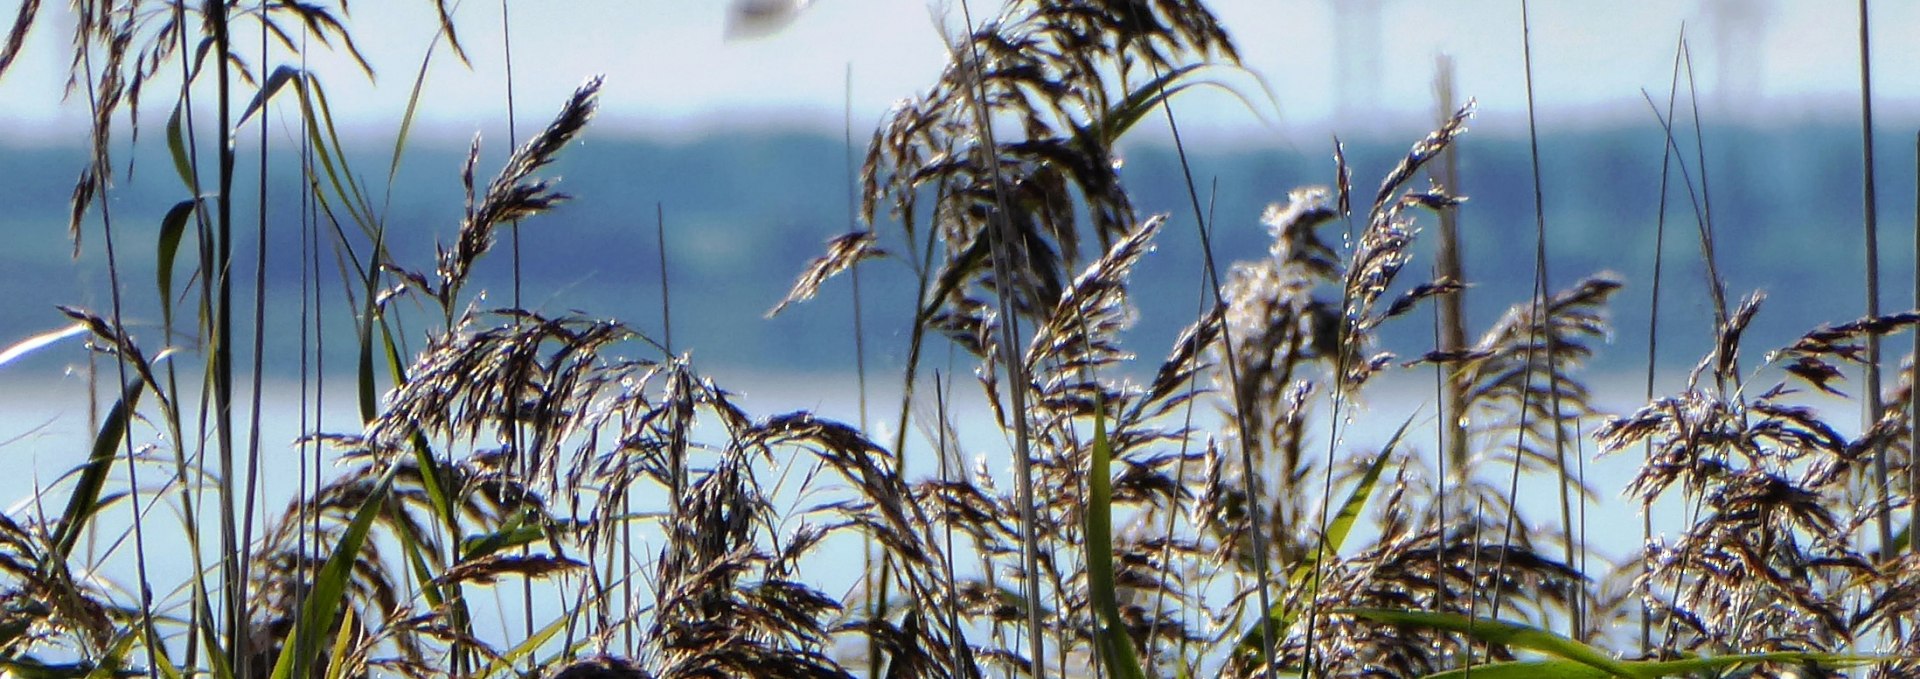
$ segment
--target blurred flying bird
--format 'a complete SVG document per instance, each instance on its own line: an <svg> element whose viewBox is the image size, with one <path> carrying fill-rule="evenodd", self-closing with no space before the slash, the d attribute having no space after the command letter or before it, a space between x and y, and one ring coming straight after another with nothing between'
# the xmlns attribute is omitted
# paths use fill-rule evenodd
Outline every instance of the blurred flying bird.
<svg viewBox="0 0 1920 679"><path fill-rule="evenodd" d="M805 9L811 4L813 0L731 0L724 34L728 38L751 38L769 35L787 26Z"/></svg>

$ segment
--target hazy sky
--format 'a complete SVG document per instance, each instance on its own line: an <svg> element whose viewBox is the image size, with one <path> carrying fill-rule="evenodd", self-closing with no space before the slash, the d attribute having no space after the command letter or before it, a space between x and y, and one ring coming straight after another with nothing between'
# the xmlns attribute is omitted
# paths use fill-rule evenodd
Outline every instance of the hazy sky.
<svg viewBox="0 0 1920 679"><path fill-rule="evenodd" d="M707 130L723 124L808 124L838 130L850 65L855 128L867 131L895 100L914 94L934 78L944 57L932 3L921 0L819 0L781 33L755 39L725 39L725 3L719 0L510 0L517 106L523 121L543 120L581 79L596 72L607 74L602 124L634 131ZM1217 0L1211 4L1238 43L1250 71L1264 77L1280 107L1273 112L1255 79L1222 71L1222 77L1256 99L1274 128L1225 95L1207 94L1181 99L1176 110L1195 135L1213 138L1278 137L1419 121L1431 115L1433 62L1443 52L1456 58L1460 92L1479 98L1484 121L1512 122L1524 110L1519 2L1410 0ZM1754 115L1851 114L1858 106L1856 20L1851 3L1804 0L1679 0L1672 2L1580 2L1545 0L1533 4L1535 76L1541 112L1557 119L1646 115L1640 88L1664 95L1680 26L1688 25L1706 116L1722 120ZM391 131L404 106L408 86L435 28L428 0L355 1L350 24L380 75L371 85L336 58L316 58L310 66L327 81L336 110L354 128ZM462 138L503 124L506 109L499 0L465 0L455 17L474 58L471 70L438 53L422 110L428 135ZM22 61L0 83L0 118L11 137L79 124L84 106L59 101L69 26L62 3L50 3ZM1919 2L1874 2L1875 99L1893 123L1920 104ZM0 17L11 17L19 0L0 0ZM975 0L976 21L999 4Z"/></svg>

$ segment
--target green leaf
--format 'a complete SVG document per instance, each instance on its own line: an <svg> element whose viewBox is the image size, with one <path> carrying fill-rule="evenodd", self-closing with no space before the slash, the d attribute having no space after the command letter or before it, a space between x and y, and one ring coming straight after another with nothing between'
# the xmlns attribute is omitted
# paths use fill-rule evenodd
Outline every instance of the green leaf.
<svg viewBox="0 0 1920 679"><path fill-rule="evenodd" d="M43 662L28 656L22 656L17 658L0 658L0 670L4 670L4 676L11 678L26 679L85 679L93 676L97 668L91 663L80 662L52 664ZM129 670L119 670L107 676L125 677L138 676L140 673Z"/></svg>
<svg viewBox="0 0 1920 679"><path fill-rule="evenodd" d="M1392 434L1380 452L1368 467L1335 516L1329 523L1325 531L1324 547L1326 553L1338 553L1370 498L1386 466L1386 462L1414 420L1410 415Z"/></svg>
<svg viewBox="0 0 1920 679"><path fill-rule="evenodd" d="M1487 643L1534 651L1583 664L1603 672L1600 676L1613 676L1635 678L1651 676L1612 656L1605 651L1547 630L1513 622L1441 612L1355 608L1334 611L1374 621L1421 627L1461 633Z"/></svg>
<svg viewBox="0 0 1920 679"><path fill-rule="evenodd" d="M486 533L469 536L461 542L461 561L468 561L493 554L502 550L529 544L541 539L545 534L540 525L538 515L530 509L513 514L499 529Z"/></svg>
<svg viewBox="0 0 1920 679"><path fill-rule="evenodd" d="M388 178L388 192L392 190L416 115L417 107L424 88L424 84L435 49L438 45L438 35L436 40L428 46L409 94L407 105L401 119L391 156Z"/></svg>
<svg viewBox="0 0 1920 679"><path fill-rule="evenodd" d="M183 679L183 675L170 658L163 643L151 645L147 647L149 659L156 667L161 677L165 679ZM157 628L153 638L160 639Z"/></svg>
<svg viewBox="0 0 1920 679"><path fill-rule="evenodd" d="M1096 640L1111 676L1123 679L1144 679L1144 673L1118 609L1112 538L1111 495L1111 446L1105 430L1104 407L1096 401L1094 416L1094 434L1089 475L1088 507L1085 512L1085 531L1088 556L1089 594L1102 621L1096 631Z"/></svg>
<svg viewBox="0 0 1920 679"><path fill-rule="evenodd" d="M197 193L198 187L197 179L194 173L190 157L187 151L182 128L182 113L184 102L176 104L169 118L166 128L166 138L169 151L175 170L186 188Z"/></svg>
<svg viewBox="0 0 1920 679"><path fill-rule="evenodd" d="M368 302L369 311L367 324L360 335L356 363L356 391L358 408L363 424L371 423L378 415L378 389L374 369L372 324L376 322L371 314L371 301Z"/></svg>
<svg viewBox="0 0 1920 679"><path fill-rule="evenodd" d="M87 462L83 466L62 518L55 531L53 542L55 555L63 561L70 556L74 547L94 513L98 510L108 473L126 435L131 414L144 390L144 383L137 378L127 381L120 398L107 414L95 439Z"/></svg>
<svg viewBox="0 0 1920 679"><path fill-rule="evenodd" d="M192 215L199 202L197 198L177 202L164 216L160 226L158 247L157 283L164 320L171 324L173 294L172 285L174 261L188 220Z"/></svg>
<svg viewBox="0 0 1920 679"><path fill-rule="evenodd" d="M430 444L423 433L415 430L410 437L412 453L432 510L451 535L461 535L458 514L449 495L449 484L445 479L443 467L433 454ZM404 385L407 381L405 360L401 355L390 328L383 316L378 323L389 374L394 385Z"/></svg>
<svg viewBox="0 0 1920 679"><path fill-rule="evenodd" d="M129 631L121 633L108 650L107 654L87 676L88 679L110 679L121 676L136 676L140 673L124 667L127 654L141 635Z"/></svg>
<svg viewBox="0 0 1920 679"><path fill-rule="evenodd" d="M1158 104L1195 84L1180 80L1207 64L1197 63L1173 69L1129 92L1126 98L1111 108L1096 124L1105 141L1111 142L1123 135Z"/></svg>
<svg viewBox="0 0 1920 679"><path fill-rule="evenodd" d="M343 609L338 633L335 637L329 657L333 659L328 668L327 679L344 679L347 663L339 661L345 657L353 635L355 611L350 606Z"/></svg>
<svg viewBox="0 0 1920 679"><path fill-rule="evenodd" d="M303 74L295 83L300 95L301 112L305 122L309 141L319 167L349 218L370 234L373 222L371 212L349 166L321 82L311 74ZM317 188L313 192L325 204L324 193Z"/></svg>
<svg viewBox="0 0 1920 679"><path fill-rule="evenodd" d="M1629 675L1614 674L1578 661L1565 659L1518 661L1481 665L1427 675L1424 679L1612 679L1623 676L1637 679L1676 676L1766 662L1813 664L1826 669L1839 669L1901 659L1888 656L1853 656L1823 653L1795 652L1768 653L1709 657L1664 661L1625 661L1621 662L1632 671Z"/></svg>
<svg viewBox="0 0 1920 679"><path fill-rule="evenodd" d="M1262 121L1267 119L1248 96L1236 88L1218 80L1203 80L1191 78L1203 70L1222 68L1219 64L1197 63L1170 70L1130 91L1126 98L1112 106L1098 119L1081 131L1097 131L1108 144L1118 140L1154 109L1182 92L1195 86L1207 86L1217 88L1238 99L1244 107ZM1243 69L1235 69L1252 77L1272 102L1274 97L1264 81L1254 74Z"/></svg>
<svg viewBox="0 0 1920 679"><path fill-rule="evenodd" d="M390 467L377 482L373 490L362 503L340 540L314 580L311 593L301 610L294 629L289 633L291 641L283 647L276 661L271 679L289 679L313 676L312 669L327 631L349 604L346 597L347 584L352 575L353 566L374 521L383 511L397 467Z"/></svg>
<svg viewBox="0 0 1920 679"><path fill-rule="evenodd" d="M511 671L513 666L543 645L572 621L570 617L563 614L519 644L499 656L480 674L474 679L486 679Z"/></svg>
<svg viewBox="0 0 1920 679"><path fill-rule="evenodd" d="M434 584L438 577L426 560L424 547L420 538L407 522L396 522L395 532L422 596L431 607L438 609L444 602L440 588Z"/></svg>
<svg viewBox="0 0 1920 679"><path fill-rule="evenodd" d="M1392 453L1414 420L1415 415L1410 415L1396 430L1350 492L1333 519L1328 523L1321 552L1327 554L1338 554L1356 521L1370 499ZM1232 654L1237 658L1257 657L1263 653L1263 630L1258 624L1244 630ZM1262 621L1276 631L1276 637L1297 619L1299 610L1282 601L1275 604ZM1288 584L1290 589L1299 589L1317 569L1322 557L1318 554L1311 554L1289 572Z"/></svg>
<svg viewBox="0 0 1920 679"><path fill-rule="evenodd" d="M310 92L315 106L311 109L305 108L303 99L303 112L307 117L316 148L332 148L340 164L339 176L332 176L332 165L326 166L336 190L349 214L370 234L376 221L372 214L371 205L348 164L344 145L340 139L327 94L316 76L309 74L299 80L304 95ZM318 136L323 128L327 135L323 143ZM318 126L312 109L317 109ZM341 180L344 180L345 190L340 189Z"/></svg>
<svg viewBox="0 0 1920 679"><path fill-rule="evenodd" d="M301 69L288 65L281 65L274 70L242 112L229 133L235 133L263 108L267 102L289 82L305 76Z"/></svg>

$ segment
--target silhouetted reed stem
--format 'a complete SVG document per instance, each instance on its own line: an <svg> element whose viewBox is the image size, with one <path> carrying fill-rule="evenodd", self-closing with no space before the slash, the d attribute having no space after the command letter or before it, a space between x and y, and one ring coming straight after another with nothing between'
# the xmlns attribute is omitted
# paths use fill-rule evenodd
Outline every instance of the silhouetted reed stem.
<svg viewBox="0 0 1920 679"><path fill-rule="evenodd" d="M1865 301L1867 317L1880 317L1879 250L1878 246L1876 185L1873 140L1872 90L1868 4L1867 0L1858 0L1858 39L1861 92L1863 227L1865 250ZM1873 482L1879 507L1876 518L1882 558L1892 558L1893 533L1888 483L1889 473L1886 448L1882 446L1873 451ZM1881 339L1876 335L1867 336L1865 407L1862 430L1871 429L1882 415Z"/></svg>

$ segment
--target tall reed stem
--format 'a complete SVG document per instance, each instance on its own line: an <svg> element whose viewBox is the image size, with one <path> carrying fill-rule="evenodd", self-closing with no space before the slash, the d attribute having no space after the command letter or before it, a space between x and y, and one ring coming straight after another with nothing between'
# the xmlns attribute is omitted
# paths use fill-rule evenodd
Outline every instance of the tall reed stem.
<svg viewBox="0 0 1920 679"><path fill-rule="evenodd" d="M1030 660L1034 679L1045 679L1045 645L1041 615L1035 499L1026 393L1031 386L1020 352L1019 322L1012 298L1014 287L1011 272L1011 241L1014 236L1005 184L996 155L999 151L988 106L984 60L973 38L975 26L966 2L961 4L966 31L964 47L968 51L957 59L971 75L971 83L965 90L984 144L980 152L988 154L996 210L989 223L988 235L996 286L999 321L999 358L1007 375L1013 410L1015 478L1020 515L1026 615L1028 619Z"/></svg>
<svg viewBox="0 0 1920 679"><path fill-rule="evenodd" d="M1879 261L1872 105L1872 91L1868 4L1867 0L1858 0L1858 35L1861 106L1863 181L1863 224L1865 248L1865 293L1866 315L1871 318L1880 316ZM1891 509L1889 505L1889 473L1885 446L1873 452L1874 483L1878 499L1877 519L1882 559L1890 558L1893 541ZM1867 336L1866 379L1866 412L1863 418L1863 429L1870 429L1882 414L1881 340L1877 334Z"/></svg>
<svg viewBox="0 0 1920 679"><path fill-rule="evenodd" d="M1539 339L1528 342L1520 421L1512 481L1507 502L1509 507L1496 575L1496 583L1504 576L1515 529L1520 457L1527 429L1527 420L1533 410L1526 402L1532 392L1536 347L1544 339L1544 359L1548 388L1548 411L1560 484L1560 497L1563 525L1569 534L1564 543L1564 556L1568 564L1574 563L1575 541L1572 530L1569 486L1572 482L1567 471L1561 404L1556 337L1550 326L1551 318L1548 303L1551 297L1548 264L1544 196L1535 112L1529 3L1522 0L1523 58L1536 233L1534 284L1530 333L1540 333ZM1578 590L1572 593L1570 636L1580 637L1584 628L1584 602ZM1495 589L1491 616L1497 618L1503 601L1504 587Z"/></svg>
<svg viewBox="0 0 1920 679"><path fill-rule="evenodd" d="M221 509L222 552L221 575L224 587L227 640L227 661L238 679L250 679L246 660L251 654L245 609L246 589L241 570L245 555L237 530L234 480L239 471L234 464L232 357L232 193L236 158L230 135L232 127L230 59L231 49L228 0L214 0L206 5L213 32L213 60L216 66L217 115L220 144L216 201L214 260L205 264L205 280L215 286L214 324L210 345L213 364L211 374L217 452L221 472L219 494Z"/></svg>
<svg viewBox="0 0 1920 679"><path fill-rule="evenodd" d="M1657 207L1652 279L1649 294L1649 323L1648 327L1644 400L1650 403L1654 400L1658 345L1659 316L1663 277L1665 221L1670 175L1675 149L1670 134L1662 133L1663 150ZM1671 120L1676 103L1685 33L1684 25L1676 44L1666 115L1662 122L1663 131L1666 127L1665 120ZM1652 615L1646 596L1641 596L1639 610L1640 653L1647 656L1652 650ZM1653 539L1651 502L1644 502L1642 508L1643 549L1649 549ZM1654 458L1653 441L1645 442L1643 456L1649 464ZM1643 558L1643 574L1651 582L1653 560Z"/></svg>

